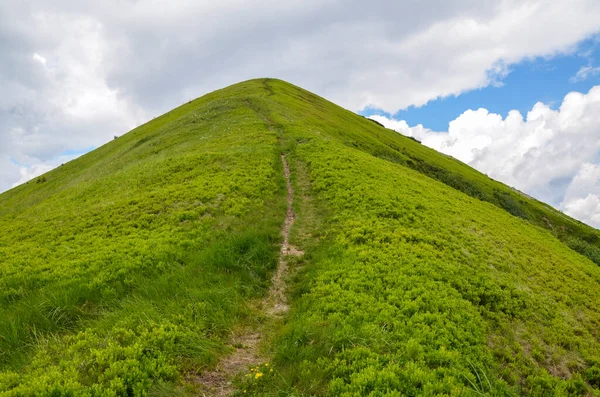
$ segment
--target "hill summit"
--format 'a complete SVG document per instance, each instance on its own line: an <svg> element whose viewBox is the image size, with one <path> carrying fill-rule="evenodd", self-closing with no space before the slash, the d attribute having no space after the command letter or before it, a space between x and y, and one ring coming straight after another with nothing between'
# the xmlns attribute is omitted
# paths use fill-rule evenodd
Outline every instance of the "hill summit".
<svg viewBox="0 0 600 397"><path fill-rule="evenodd" d="M598 395L600 391L600 237L595 230L480 173L466 165L282 80L258 79L236 84L188 103L43 176L0 195L0 396L101 396L242 395L273 396L536 395L543 396Z"/></svg>

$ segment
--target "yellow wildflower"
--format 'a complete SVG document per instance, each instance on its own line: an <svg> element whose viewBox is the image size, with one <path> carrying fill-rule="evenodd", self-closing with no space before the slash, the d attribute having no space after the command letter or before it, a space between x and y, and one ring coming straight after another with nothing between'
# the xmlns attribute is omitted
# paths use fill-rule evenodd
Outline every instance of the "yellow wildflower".
<svg viewBox="0 0 600 397"><path fill-rule="evenodd" d="M257 379L263 376L263 373L259 372L258 371L255 375L255 379Z"/></svg>

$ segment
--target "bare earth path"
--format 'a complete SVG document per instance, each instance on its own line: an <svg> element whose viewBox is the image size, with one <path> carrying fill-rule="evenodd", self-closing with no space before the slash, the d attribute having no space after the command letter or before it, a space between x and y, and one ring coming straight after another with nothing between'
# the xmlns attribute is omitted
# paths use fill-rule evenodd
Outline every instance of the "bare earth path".
<svg viewBox="0 0 600 397"><path fill-rule="evenodd" d="M232 380L236 374L247 370L250 366L266 362L265 357L260 353L259 345L263 338L263 334L259 328L247 328L232 338L231 344L237 347L235 351L221 361L214 370L204 373L194 380L204 389L200 396L224 397L231 395L235 390L232 384ZM264 313L267 318L266 324L272 323L283 317L289 310L285 293L286 287L286 277L288 273L288 259L289 255L300 256L304 254L289 243L290 230L295 220L295 214L293 210L294 192L290 179L290 169L285 155L281 155L287 187L287 212L285 222L281 232L283 239L280 250L280 257L278 266L272 278L269 292L262 302Z"/></svg>

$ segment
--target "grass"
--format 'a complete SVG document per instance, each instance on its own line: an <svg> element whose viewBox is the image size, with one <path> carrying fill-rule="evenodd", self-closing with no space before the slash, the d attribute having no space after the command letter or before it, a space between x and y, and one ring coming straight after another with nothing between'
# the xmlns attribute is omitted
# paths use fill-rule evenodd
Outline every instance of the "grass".
<svg viewBox="0 0 600 397"><path fill-rule="evenodd" d="M237 84L191 102L34 181L0 195L0 304L0 395L193 395L193 374L214 366L219 357L231 349L226 342L232 329L261 317L249 304L264 294L276 261L286 206L285 189L279 154L287 152L296 191L294 242L307 253L291 265L295 272L289 283L292 311L281 329L274 330L269 367L257 362L252 376L239 378L239 395L366 396L435 395L598 395L600 386L600 299L599 232L464 165L279 79L260 79Z"/></svg>
<svg viewBox="0 0 600 397"><path fill-rule="evenodd" d="M271 118L283 132L296 178L296 185L318 209L300 212L294 241L307 251L304 267L293 282L291 294L293 313L273 344L276 353L272 364L278 375L250 384L253 395L329 395L333 396L434 395L586 395L597 393L597 376L600 351L597 341L600 311L593 302L599 299L600 268L562 242L563 236L596 236L598 232L519 194L464 165L347 112L307 92L276 81L271 81ZM404 153L436 167L444 165L444 175L456 175L448 180L379 154L392 149L398 157ZM542 214L542 219L553 220L544 227L532 214ZM472 193L491 192L489 201ZM457 181L461 182L473 189L459 188Z"/></svg>
<svg viewBox="0 0 600 397"><path fill-rule="evenodd" d="M182 371L199 371L214 364L217 356L225 351L229 330L237 323L253 320L246 303L266 290L269 277L277 262L280 225L285 214L285 191L276 136L243 101L229 98L238 88L196 100L127 134L94 151L45 175L42 182L33 181L3 194L0 199L0 224L4 232L0 238L0 361L3 371L0 375L0 390L10 395L33 395L47 390L57 394L108 395L144 395L154 384L176 382Z"/></svg>

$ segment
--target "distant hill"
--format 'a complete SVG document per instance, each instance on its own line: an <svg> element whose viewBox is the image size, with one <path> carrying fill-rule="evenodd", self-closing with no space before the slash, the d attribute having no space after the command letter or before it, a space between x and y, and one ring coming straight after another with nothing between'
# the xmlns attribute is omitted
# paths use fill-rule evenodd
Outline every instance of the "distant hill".
<svg viewBox="0 0 600 397"><path fill-rule="evenodd" d="M271 396L536 395L541 396L600 395L600 232L465 165L298 87L276 79L256 79L236 84L188 103L39 178L0 194L0 396L94 396L241 395ZM274 311L272 278L285 286L285 311Z"/></svg>

